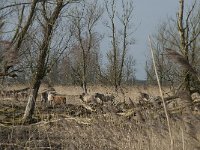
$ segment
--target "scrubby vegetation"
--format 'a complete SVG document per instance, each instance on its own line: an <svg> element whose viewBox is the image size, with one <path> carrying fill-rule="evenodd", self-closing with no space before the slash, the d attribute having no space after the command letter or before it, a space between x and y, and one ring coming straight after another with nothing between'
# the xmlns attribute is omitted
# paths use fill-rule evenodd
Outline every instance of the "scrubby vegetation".
<svg viewBox="0 0 200 150"><path fill-rule="evenodd" d="M110 150L115 149L140 150L149 149L166 150L170 149L170 142L168 129L166 119L162 105L157 98L158 90L154 87L145 88L141 86L137 87L128 87L123 89L125 94L113 92L115 97L114 102L116 103L105 102L104 105L85 104L80 100L78 95L81 94L81 89L76 87L68 87L58 86L54 88L61 93L66 95L67 103L64 107L59 105L54 108L47 104L41 103L39 97L37 98L36 111L34 117L34 121L29 124L22 124L20 120L23 114L27 101L22 99L17 100L12 98L1 98L0 118L0 145L1 149L67 149L71 150L78 149L106 149ZM180 99L176 99L171 102L168 100L168 106L170 117L170 124L172 131L174 145L173 146L174 149L184 149L191 150L198 149L200 137L199 125L200 127L200 116L199 112L192 108L190 112L178 106ZM97 87L89 87L90 93L94 93L98 91L105 94L111 92L115 88ZM196 107L198 107L198 97L193 96L196 98ZM85 105L92 108L94 111L89 110ZM144 93L148 94L149 98L144 97Z"/></svg>

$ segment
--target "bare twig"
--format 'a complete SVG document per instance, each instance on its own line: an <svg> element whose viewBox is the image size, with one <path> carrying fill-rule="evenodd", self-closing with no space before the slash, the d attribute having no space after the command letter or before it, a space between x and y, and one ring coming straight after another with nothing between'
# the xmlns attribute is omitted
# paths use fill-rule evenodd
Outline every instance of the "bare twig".
<svg viewBox="0 0 200 150"><path fill-rule="evenodd" d="M32 3L30 2L26 2L24 3L20 3L8 5L0 8L0 12L1 11L5 9L17 6L24 5L30 5Z"/></svg>

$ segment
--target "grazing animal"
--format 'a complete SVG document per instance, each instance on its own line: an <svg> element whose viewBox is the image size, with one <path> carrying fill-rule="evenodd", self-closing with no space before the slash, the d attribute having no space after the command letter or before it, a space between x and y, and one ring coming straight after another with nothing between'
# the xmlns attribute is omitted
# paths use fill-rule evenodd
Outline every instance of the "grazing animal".
<svg viewBox="0 0 200 150"><path fill-rule="evenodd" d="M113 102L115 97L112 95L106 95L98 93L95 93L95 97L97 100L97 98L101 100L103 105L104 102L110 102L108 101Z"/></svg>
<svg viewBox="0 0 200 150"><path fill-rule="evenodd" d="M106 95L98 93L96 93L93 95L86 93L82 93L80 96L80 98L83 102L88 103L95 104L99 104L103 105L104 102L109 102L109 101L113 102L114 98L114 96L112 95Z"/></svg>
<svg viewBox="0 0 200 150"><path fill-rule="evenodd" d="M49 92L48 93L48 100L49 104L53 106L54 107L56 105L62 105L60 104L65 105L66 103L66 97L64 96L56 95L55 93Z"/></svg>
<svg viewBox="0 0 200 150"><path fill-rule="evenodd" d="M41 93L41 98L40 96L41 100L41 103L46 103L48 100L48 94L49 92L54 93L56 93L55 89L51 87L52 88L46 89Z"/></svg>
<svg viewBox="0 0 200 150"><path fill-rule="evenodd" d="M79 98L84 102L87 103L91 103L95 102L95 95L93 95L86 93L82 93Z"/></svg>

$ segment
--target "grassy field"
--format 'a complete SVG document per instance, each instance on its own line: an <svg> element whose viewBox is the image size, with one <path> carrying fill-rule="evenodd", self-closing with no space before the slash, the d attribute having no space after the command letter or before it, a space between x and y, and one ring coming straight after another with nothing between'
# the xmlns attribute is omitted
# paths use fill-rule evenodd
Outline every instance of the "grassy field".
<svg viewBox="0 0 200 150"><path fill-rule="evenodd" d="M45 149L66 150L170 150L170 139L165 114L162 106L158 108L149 103L141 105L138 104L140 99L140 92L144 92L154 97L159 95L157 87L136 86L134 87L125 87L117 93L116 93L112 87L100 86L93 86L89 87L89 93L93 94L93 93L97 92L105 94L113 94L115 97L115 107L109 104L105 104L102 106L92 106L95 110L94 112L86 109L79 98L79 96L82 92L81 88L72 86L68 87L62 86L54 86L55 90L59 93L65 95L67 99L67 104L64 106L59 106L53 108L45 104L41 104L38 97L34 116L35 122L29 125L24 125L20 124L20 120L23 114L28 99L0 98L0 150L7 149L7 150L16 149L28 149L41 150ZM172 108L169 104L170 126L172 130L173 146L173 150L200 150L200 115L197 111L185 112L184 109L180 110L176 110L177 105ZM26 86L17 86L7 87L6 90L10 90L23 88ZM164 88L165 96L170 95L168 88ZM43 84L39 92L39 93L47 87ZM137 105L137 106L130 105L130 99Z"/></svg>

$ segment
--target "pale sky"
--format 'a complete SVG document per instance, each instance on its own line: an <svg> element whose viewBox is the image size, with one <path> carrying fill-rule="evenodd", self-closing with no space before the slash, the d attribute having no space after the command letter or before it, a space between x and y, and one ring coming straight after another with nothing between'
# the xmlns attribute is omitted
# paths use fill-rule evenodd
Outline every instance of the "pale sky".
<svg viewBox="0 0 200 150"><path fill-rule="evenodd" d="M148 43L148 36L156 33L156 30L161 23L165 21L170 17L171 17L175 18L178 11L179 5L179 0L133 0L134 4L134 12L135 25L138 26L136 32L135 30L134 37L136 42L131 48L129 51L134 57L136 61L137 65L136 66L136 78L142 80L146 79L146 75L144 67L145 67L145 63L149 54ZM193 0L185 0L186 5L189 6L192 4ZM102 46L106 49L108 47L104 46Z"/></svg>
<svg viewBox="0 0 200 150"><path fill-rule="evenodd" d="M148 43L148 36L153 34L157 32L156 31L158 27L162 22L167 20L167 18L171 17L175 18L178 11L179 5L179 0L134 0L135 8L135 14L138 22L140 22L140 26L139 27L135 33L135 37L136 43L133 47L132 54L133 54L135 59L136 59L137 64L136 69L137 67L136 78L139 79L144 79L146 78L146 74L144 68L146 59L149 54ZM185 0L186 5L186 9L192 4L193 0Z"/></svg>

